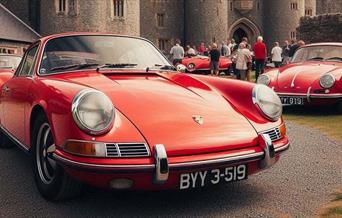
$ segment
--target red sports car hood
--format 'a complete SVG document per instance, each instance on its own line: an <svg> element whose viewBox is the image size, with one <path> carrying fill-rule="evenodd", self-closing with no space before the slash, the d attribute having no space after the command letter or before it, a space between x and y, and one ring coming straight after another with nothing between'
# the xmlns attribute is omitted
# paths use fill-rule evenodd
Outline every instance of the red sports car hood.
<svg viewBox="0 0 342 218"><path fill-rule="evenodd" d="M188 155L196 153L213 152L256 145L256 132L249 122L229 105L225 99L207 86L200 82L184 74L150 74L125 74L127 75L109 74L105 75L99 74L94 75L93 78L85 77L69 77L68 80L86 85L102 91L108 95L112 100L117 110L121 111L137 128L151 146L158 144L164 144L169 156ZM203 123L199 125L200 121L203 117ZM194 119L199 119L197 123Z"/></svg>
<svg viewBox="0 0 342 218"><path fill-rule="evenodd" d="M278 87L277 92L290 92L294 91L299 92L306 93L308 89L315 81L319 80L322 75L326 73L334 70L338 68L338 66L331 64L325 64L314 62L309 62L301 64L291 64L280 69L280 73L278 77Z"/></svg>

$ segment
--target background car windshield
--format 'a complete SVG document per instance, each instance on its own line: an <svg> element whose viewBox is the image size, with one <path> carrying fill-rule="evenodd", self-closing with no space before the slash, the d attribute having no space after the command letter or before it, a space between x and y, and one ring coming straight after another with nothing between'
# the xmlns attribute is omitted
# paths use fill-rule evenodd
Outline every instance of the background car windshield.
<svg viewBox="0 0 342 218"><path fill-rule="evenodd" d="M21 57L16 56L4 55L0 55L0 68L17 68L21 60Z"/></svg>
<svg viewBox="0 0 342 218"><path fill-rule="evenodd" d="M94 65L93 68L103 65L108 64L120 65L121 67L125 66L138 69L145 69L148 67L170 65L169 63L153 45L147 41L140 39L115 36L69 36L50 40L47 44L45 48L40 70L40 74L46 74L66 71L62 68L74 65Z"/></svg>
<svg viewBox="0 0 342 218"><path fill-rule="evenodd" d="M292 62L302 62L310 60L316 60L320 61L325 60L332 60L341 61L342 59L342 46L335 46L325 45L323 46L315 46L305 47L298 50L295 54L292 60Z"/></svg>

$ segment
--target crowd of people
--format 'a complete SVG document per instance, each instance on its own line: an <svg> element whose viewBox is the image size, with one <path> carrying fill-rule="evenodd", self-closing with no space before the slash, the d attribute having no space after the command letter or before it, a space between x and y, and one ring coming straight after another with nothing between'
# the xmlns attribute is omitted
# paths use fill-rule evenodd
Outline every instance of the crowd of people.
<svg viewBox="0 0 342 218"><path fill-rule="evenodd" d="M247 37L243 37L240 43L237 44L234 39L228 39L225 43L224 41L218 46L215 42L206 47L205 43L200 43L199 47L188 45L184 49L180 44L180 40L176 40L176 44L171 49L170 53L172 56L173 64L176 65L180 63L185 56L190 57L200 55L208 56L210 60L210 65L211 75L215 76L219 76L219 61L221 56L227 57L231 58L233 62L232 66L231 73L235 75L237 79L250 81L251 73L253 66L255 70L255 79L258 79L259 75L263 73L267 62L269 61L274 64L274 67L279 67L289 62L294 55L297 49L305 45L304 41L300 39L297 43L295 40L291 40L291 44L287 39L281 47L279 42L275 42L269 54L266 44L265 44L262 36L259 36L255 44L252 46L249 42Z"/></svg>

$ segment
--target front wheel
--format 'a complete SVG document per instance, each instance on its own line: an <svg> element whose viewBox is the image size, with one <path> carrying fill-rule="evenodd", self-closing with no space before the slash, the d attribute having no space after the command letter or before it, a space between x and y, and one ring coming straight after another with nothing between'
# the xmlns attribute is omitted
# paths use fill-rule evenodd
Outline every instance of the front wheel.
<svg viewBox="0 0 342 218"><path fill-rule="evenodd" d="M66 173L62 167L58 165L52 157L54 150L54 141L51 129L49 124L45 116L40 115L42 116L38 116L35 122L33 130L32 145L32 163L34 176L36 184L38 189L41 194L45 199L54 201L58 200L62 200L66 199L71 198L79 194L81 189L81 184L73 179Z"/></svg>

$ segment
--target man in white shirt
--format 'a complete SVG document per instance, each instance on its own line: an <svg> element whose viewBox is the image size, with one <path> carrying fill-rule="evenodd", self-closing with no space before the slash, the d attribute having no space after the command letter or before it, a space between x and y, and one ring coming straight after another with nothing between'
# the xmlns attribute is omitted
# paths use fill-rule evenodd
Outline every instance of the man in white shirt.
<svg viewBox="0 0 342 218"><path fill-rule="evenodd" d="M180 46L180 40L176 40L176 45L171 48L170 53L172 56L173 60L173 64L176 65L181 62L184 57L184 50L182 46Z"/></svg>
<svg viewBox="0 0 342 218"><path fill-rule="evenodd" d="M282 60L282 53L283 51L281 47L280 47L278 42L275 42L275 46L272 49L271 53L272 57L272 61L277 69L278 68L281 66Z"/></svg>

